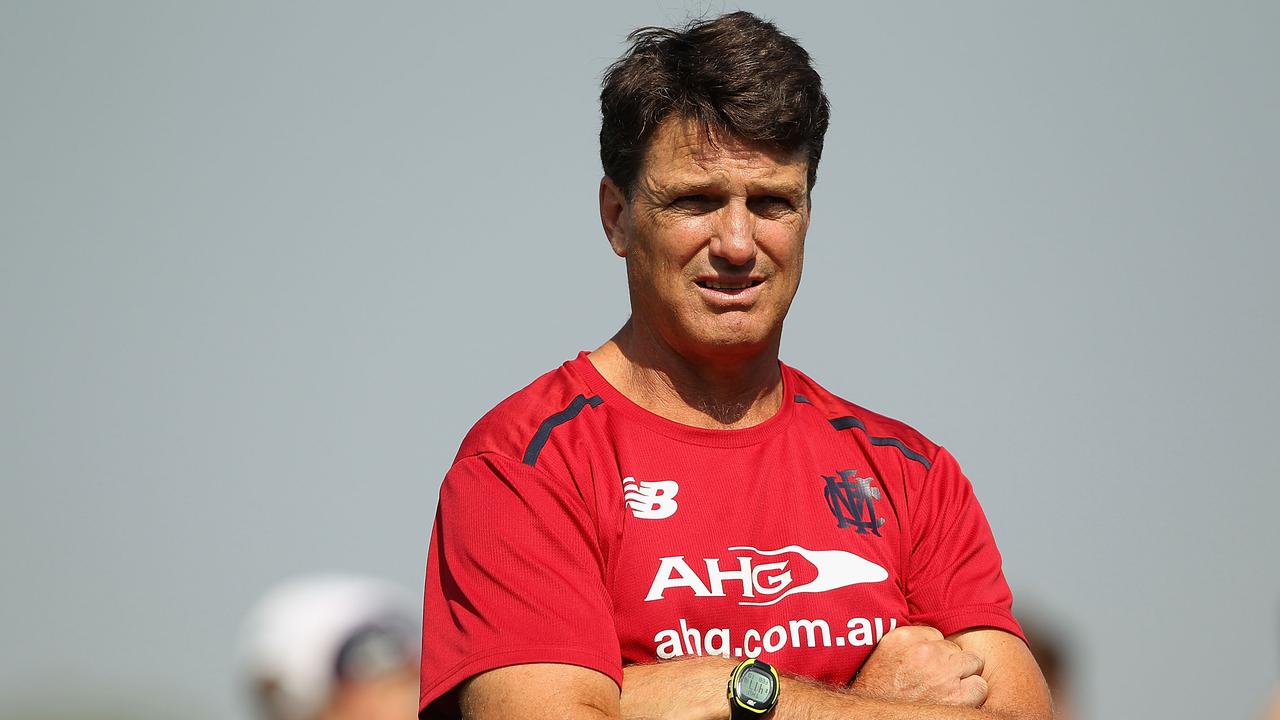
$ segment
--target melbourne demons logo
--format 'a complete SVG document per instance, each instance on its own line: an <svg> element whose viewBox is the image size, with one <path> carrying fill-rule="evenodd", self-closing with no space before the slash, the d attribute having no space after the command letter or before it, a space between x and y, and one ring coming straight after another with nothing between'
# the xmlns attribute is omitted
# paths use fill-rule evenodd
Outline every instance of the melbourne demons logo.
<svg viewBox="0 0 1280 720"><path fill-rule="evenodd" d="M837 476L822 476L825 481L824 497L829 509L838 521L838 528L854 527L859 534L865 534L869 531L877 536L881 535L879 528L885 524L885 518L876 516L875 501L882 498L880 490L872 485L874 478L858 478L854 470L839 470Z"/></svg>
<svg viewBox="0 0 1280 720"><path fill-rule="evenodd" d="M635 517L639 519L664 519L672 516L677 510L676 496L679 490L678 484L672 480L644 481L637 482L633 476L623 479L624 499Z"/></svg>

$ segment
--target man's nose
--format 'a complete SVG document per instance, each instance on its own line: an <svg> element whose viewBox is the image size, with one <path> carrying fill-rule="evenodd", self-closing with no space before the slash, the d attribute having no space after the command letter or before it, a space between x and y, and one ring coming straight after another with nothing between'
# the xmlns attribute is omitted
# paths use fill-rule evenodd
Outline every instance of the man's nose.
<svg viewBox="0 0 1280 720"><path fill-rule="evenodd" d="M757 250L754 235L754 217L744 202L731 201L719 210L714 235L711 240L709 249L712 256L718 257L735 266L744 265L754 259Z"/></svg>

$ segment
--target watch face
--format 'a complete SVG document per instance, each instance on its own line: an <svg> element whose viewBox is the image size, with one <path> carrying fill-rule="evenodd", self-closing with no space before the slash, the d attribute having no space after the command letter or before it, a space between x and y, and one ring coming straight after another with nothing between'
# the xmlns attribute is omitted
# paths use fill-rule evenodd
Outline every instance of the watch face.
<svg viewBox="0 0 1280 720"><path fill-rule="evenodd" d="M770 674L754 668L748 668L740 677L739 689L743 698L758 704L766 703L773 694L773 680Z"/></svg>

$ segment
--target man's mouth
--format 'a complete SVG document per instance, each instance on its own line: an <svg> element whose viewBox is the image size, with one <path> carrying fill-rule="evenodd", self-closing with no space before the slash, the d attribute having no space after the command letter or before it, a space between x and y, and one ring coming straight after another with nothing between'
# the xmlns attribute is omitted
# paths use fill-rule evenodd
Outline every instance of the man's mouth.
<svg viewBox="0 0 1280 720"><path fill-rule="evenodd" d="M726 279L701 279L694 281L698 286L704 288L729 293L733 293L745 290L759 285L763 283L764 279L757 279L745 278L732 280Z"/></svg>

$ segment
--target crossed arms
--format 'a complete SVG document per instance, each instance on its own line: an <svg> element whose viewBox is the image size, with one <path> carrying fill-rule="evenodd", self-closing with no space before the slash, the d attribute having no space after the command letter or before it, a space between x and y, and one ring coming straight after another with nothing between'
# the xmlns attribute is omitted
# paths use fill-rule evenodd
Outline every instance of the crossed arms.
<svg viewBox="0 0 1280 720"><path fill-rule="evenodd" d="M785 678L773 720L827 720L869 718L880 720L1048 720L1051 716L1049 695L1041 673L1025 644L1015 636L1000 630L978 629L964 631L945 639L930 627L903 627L885 635L850 689L836 688L801 679ZM573 720L723 720L729 716L724 687L735 662L719 657L702 657L664 663L626 667L622 692L610 678L596 671L572 665L544 664L515 665L486 672L464 683L458 700L463 717L469 720L546 717Z"/></svg>

